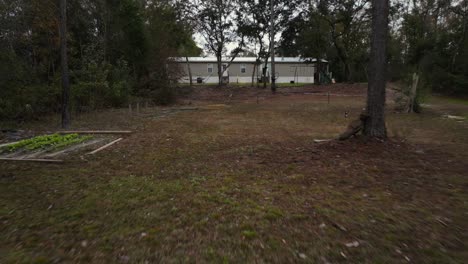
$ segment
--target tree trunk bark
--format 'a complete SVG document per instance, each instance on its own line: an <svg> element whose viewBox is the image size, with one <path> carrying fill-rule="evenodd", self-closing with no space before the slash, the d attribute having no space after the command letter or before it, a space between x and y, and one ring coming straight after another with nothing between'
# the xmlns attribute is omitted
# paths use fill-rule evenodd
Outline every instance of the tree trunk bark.
<svg viewBox="0 0 468 264"><path fill-rule="evenodd" d="M389 0L372 0L372 29L371 48L369 74L367 105L367 113L368 117L365 122L364 127L364 133L366 136L380 138L386 138L387 136L385 121L385 105L386 93L385 89L386 85L386 65L387 67L386 53L388 29Z"/></svg>
<svg viewBox="0 0 468 264"><path fill-rule="evenodd" d="M338 57L343 64L344 68L343 70L344 76L344 81L346 82L350 82L350 66L348 60L348 56L345 55L346 53L338 43L338 41L335 37L333 40L333 41L335 48L336 48Z"/></svg>
<svg viewBox="0 0 468 264"><path fill-rule="evenodd" d="M61 58L62 80L62 128L69 128L70 124L70 111L69 107L70 95L70 91L69 72L68 68L67 47L67 31L66 27L67 21L66 10L67 4L66 0L60 0L60 42Z"/></svg>
<svg viewBox="0 0 468 264"><path fill-rule="evenodd" d="M267 75L267 71L268 67L267 67L268 65L269 57L268 55L265 59L264 67L263 67L262 71L262 75L263 89L266 89L267 85L268 78Z"/></svg>
<svg viewBox="0 0 468 264"><path fill-rule="evenodd" d="M345 64L345 74L347 82L352 84L353 83L354 83L353 75L351 66L350 65L348 61L346 61Z"/></svg>
<svg viewBox="0 0 468 264"><path fill-rule="evenodd" d="M254 87L255 79L255 74L257 66L257 65L256 61L253 66L252 79L251 87Z"/></svg>
<svg viewBox="0 0 468 264"><path fill-rule="evenodd" d="M270 24L270 43L271 51L270 49L271 55L271 90L273 94L276 93L276 83L275 54L275 28L274 24L275 20L274 9L274 1L270 0L270 15L271 19Z"/></svg>
<svg viewBox="0 0 468 264"><path fill-rule="evenodd" d="M218 81L218 86L222 86L223 85L222 74L223 76L222 65L222 57L219 55L217 55L217 60L218 76L219 80Z"/></svg>
<svg viewBox="0 0 468 264"><path fill-rule="evenodd" d="M417 88L419 83L419 75L416 73L414 73L412 79L412 84L408 98L407 107L407 112L409 113L413 113L415 109L415 101L417 92Z"/></svg>
<svg viewBox="0 0 468 264"><path fill-rule="evenodd" d="M460 56L458 56L463 46L463 44L465 41L466 35L466 31L468 23L467 16L465 15L463 19L463 25L462 34L462 38L460 39L456 48L456 52L454 52L452 59L451 68L452 72L455 68L456 62L456 59Z"/></svg>
<svg viewBox="0 0 468 264"><path fill-rule="evenodd" d="M188 57L189 56L186 56L186 60L188 72L190 80L190 86L193 86L193 82L191 69L190 64Z"/></svg>

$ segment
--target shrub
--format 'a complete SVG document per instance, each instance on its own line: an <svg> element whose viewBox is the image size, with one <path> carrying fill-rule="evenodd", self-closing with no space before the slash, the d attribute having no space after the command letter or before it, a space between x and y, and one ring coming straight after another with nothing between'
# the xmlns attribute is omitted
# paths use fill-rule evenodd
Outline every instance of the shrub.
<svg viewBox="0 0 468 264"><path fill-rule="evenodd" d="M109 63L104 61L99 63L94 61L91 61L84 66L83 69L74 73L74 81L71 92L73 108L78 111L82 111L110 107L119 107L127 103L130 96L132 81L129 73L129 69L125 61L120 60L116 65L112 65Z"/></svg>
<svg viewBox="0 0 468 264"><path fill-rule="evenodd" d="M0 119L5 120L22 120L35 118L39 115L55 110L57 102L60 98L60 92L57 86L53 84L41 83L36 76L35 70L20 60L14 52L5 51L0 53Z"/></svg>

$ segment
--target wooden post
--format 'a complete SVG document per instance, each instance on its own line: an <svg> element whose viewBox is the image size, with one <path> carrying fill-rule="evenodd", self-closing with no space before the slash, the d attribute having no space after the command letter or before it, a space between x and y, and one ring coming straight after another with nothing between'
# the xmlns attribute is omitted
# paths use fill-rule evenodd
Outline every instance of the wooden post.
<svg viewBox="0 0 468 264"><path fill-rule="evenodd" d="M136 112L139 113L140 113L140 102L137 102L136 108Z"/></svg>
<svg viewBox="0 0 468 264"><path fill-rule="evenodd" d="M129 107L129 112L131 115L132 111L132 105L130 102Z"/></svg>
<svg viewBox="0 0 468 264"><path fill-rule="evenodd" d="M36 162L53 163L63 163L63 160L44 159L30 159L12 158L0 158L0 161L11 161L28 162Z"/></svg>
<svg viewBox="0 0 468 264"><path fill-rule="evenodd" d="M327 93L328 100L328 104L330 104L330 92Z"/></svg>
<svg viewBox="0 0 468 264"><path fill-rule="evenodd" d="M75 131L59 131L55 133L62 134L131 134L132 132L133 131L123 130L122 131L116 130L79 130Z"/></svg>

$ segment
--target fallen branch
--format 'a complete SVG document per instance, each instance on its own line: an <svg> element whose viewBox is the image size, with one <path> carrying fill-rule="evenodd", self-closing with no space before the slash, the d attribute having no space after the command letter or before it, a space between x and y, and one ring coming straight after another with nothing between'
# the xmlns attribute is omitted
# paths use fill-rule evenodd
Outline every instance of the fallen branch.
<svg viewBox="0 0 468 264"><path fill-rule="evenodd" d="M88 155L93 155L113 145L117 143L122 140L123 140L123 138L119 138L119 139L113 141L93 151L89 153L86 154Z"/></svg>
<svg viewBox="0 0 468 264"><path fill-rule="evenodd" d="M131 131L115 131L105 130L101 131L95 130L97 131L92 130L90 131L60 131L56 133L63 134L129 134L134 133Z"/></svg>
<svg viewBox="0 0 468 264"><path fill-rule="evenodd" d="M332 141L334 139L314 139L313 142L316 143L320 143Z"/></svg>
<svg viewBox="0 0 468 264"><path fill-rule="evenodd" d="M197 107L185 107L181 108L170 108L170 110L175 111L192 111L199 110L199 108Z"/></svg>
<svg viewBox="0 0 468 264"><path fill-rule="evenodd" d="M467 118L460 116L448 115L444 115L445 118L452 119L456 120L461 121L465 120Z"/></svg>
<svg viewBox="0 0 468 264"><path fill-rule="evenodd" d="M29 159L11 158L0 158L0 161L18 161L31 162L35 162L52 163L63 163L63 160L44 159Z"/></svg>
<svg viewBox="0 0 468 264"><path fill-rule="evenodd" d="M340 135L338 139L341 140L345 140L350 138L353 136L354 136L364 129L364 123L368 117L367 114L363 113L361 113L359 119L352 121L348 126L346 131Z"/></svg>

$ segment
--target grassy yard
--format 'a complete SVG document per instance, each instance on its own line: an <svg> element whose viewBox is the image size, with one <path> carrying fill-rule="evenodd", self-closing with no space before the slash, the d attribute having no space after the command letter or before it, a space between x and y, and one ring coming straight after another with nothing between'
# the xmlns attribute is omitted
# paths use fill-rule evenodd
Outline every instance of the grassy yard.
<svg viewBox="0 0 468 264"><path fill-rule="evenodd" d="M172 115L157 115L164 109L148 109L142 115L130 114L125 110L114 110L83 116L74 122L75 128L100 129L131 129L136 132L120 143L88 160L72 157L63 165L0 163L0 263L92 262L97 263L302 263L462 263L468 260L467 238L468 222L468 123L443 118L439 108L431 108L419 115L395 114L389 101L388 128L391 138L388 142L372 141L359 138L343 142L314 143L313 139L335 138L351 120L344 117L344 112L349 111L351 117L358 117L365 101L361 91L337 89L332 86L317 88L322 92L338 93L329 105L325 96L309 94L308 90L271 96L267 91L243 95L232 90L212 97L201 92L185 99L200 110L179 112ZM49 130L58 123L52 118L22 125L24 129ZM468 116L468 106L454 102L439 101L434 103Z"/></svg>

